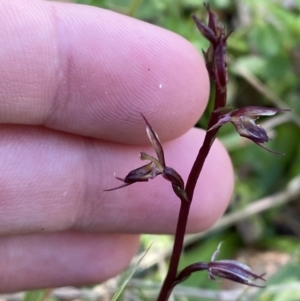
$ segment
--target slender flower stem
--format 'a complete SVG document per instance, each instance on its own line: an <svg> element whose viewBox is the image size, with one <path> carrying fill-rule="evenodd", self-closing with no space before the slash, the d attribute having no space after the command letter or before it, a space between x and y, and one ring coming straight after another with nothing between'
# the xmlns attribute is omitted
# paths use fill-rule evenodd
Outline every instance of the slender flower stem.
<svg viewBox="0 0 300 301"><path fill-rule="evenodd" d="M179 262L183 246L184 237L190 208L191 202L181 201L181 205L176 229L175 236L174 244L172 254L170 260L169 269L166 277L163 284L159 295L157 301L163 301L167 300L172 291L174 282L177 275L178 267ZM208 154L213 142L215 139L218 129L206 132L206 135L202 146L200 149L196 159L189 175L185 191L187 192L188 199L192 200L195 187L206 158ZM213 119L213 113L212 116Z"/></svg>
<svg viewBox="0 0 300 301"><path fill-rule="evenodd" d="M175 279L177 275L178 266L181 254L186 227L188 215L189 215L190 203L185 201L181 201L181 205L178 219L175 237L172 254L170 260L169 269L159 294L157 301L166 301L171 293L173 288Z"/></svg>
<svg viewBox="0 0 300 301"><path fill-rule="evenodd" d="M206 132L205 138L202 146L200 149L196 159L189 175L185 190L187 194L189 199L191 200L190 205L191 203L193 198L194 190L203 167L207 156L215 139L218 131L218 129L212 131Z"/></svg>
<svg viewBox="0 0 300 301"><path fill-rule="evenodd" d="M219 128L217 128L211 131L207 131L202 145L197 156L189 175L185 189L189 203L185 200L181 199L181 205L177 224L176 229L174 242L173 249L170 260L169 269L163 284L159 295L157 301L166 301L171 293L174 286L176 275L177 277L178 266L181 254L182 251L187 222L192 201L195 187L205 162L206 158L215 139ZM208 124L208 128L213 124L217 123L217 118L216 114L212 113ZM215 98L215 109L216 107L217 99L221 99L227 95L225 91L225 96L220 94L220 91L216 91Z"/></svg>
<svg viewBox="0 0 300 301"><path fill-rule="evenodd" d="M170 260L169 269L159 295L157 301L166 301L171 293L173 288L176 284L176 278L178 270L178 266L183 246L184 237L186 229L190 207L193 199L194 191L205 161L218 132L219 127L215 127L214 129L207 131L203 142L189 175L185 189L188 201L181 199L181 205L176 229L173 249ZM208 129L217 124L220 114L219 109L224 107L226 103L226 92L227 70L225 60L226 44L226 40L223 27L220 27L207 5L206 7L210 16L210 26L215 29L215 34L220 34L219 38L214 40L215 44L206 52L204 54L209 74L213 82L213 86L215 91L214 98L214 106L208 125ZM198 22L197 18L193 17L200 31L208 35L205 37L211 37L209 29L205 26ZM222 50L211 56L217 46ZM224 79L222 83L217 77L220 73Z"/></svg>

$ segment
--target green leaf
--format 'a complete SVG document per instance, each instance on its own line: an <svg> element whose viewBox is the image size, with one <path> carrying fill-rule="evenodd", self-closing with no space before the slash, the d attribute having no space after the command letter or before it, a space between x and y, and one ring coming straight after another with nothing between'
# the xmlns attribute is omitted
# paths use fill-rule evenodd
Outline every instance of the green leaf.
<svg viewBox="0 0 300 301"><path fill-rule="evenodd" d="M267 65L267 61L266 59L259 56L253 55L246 55L240 57L233 62L232 63L230 67L230 70L235 73L238 74L243 70L248 70L253 74L257 76L262 76L265 72Z"/></svg>
<svg viewBox="0 0 300 301"><path fill-rule="evenodd" d="M122 283L120 287L116 292L113 297L111 301L116 301L119 297L123 291L125 287L129 281L132 277L135 272L140 264L142 260L145 256L149 250L151 246L151 244L148 248L138 261L134 266L131 271L126 277Z"/></svg>
<svg viewBox="0 0 300 301"><path fill-rule="evenodd" d="M46 289L42 290L38 290L30 291L26 292L22 300L23 301L41 301L48 300L47 296L49 295L50 291L49 289Z"/></svg>
<svg viewBox="0 0 300 301"><path fill-rule="evenodd" d="M263 55L268 56L272 56L276 55L280 52L282 39L281 34L277 29L270 24L266 23L261 20L259 24L258 25L251 28L250 27L249 35L252 45Z"/></svg>
<svg viewBox="0 0 300 301"><path fill-rule="evenodd" d="M299 248L295 253L295 254L289 262L285 265L280 268L277 273L274 274L268 281L266 288L259 290L257 294L251 298L252 300L271 301L298 301L300 298L300 286L296 284L299 283L300 279L299 268L300 259L299 254ZM275 290L271 290L277 287L275 286L281 286L280 289ZM288 285L295 284L297 285L292 285L293 289Z"/></svg>

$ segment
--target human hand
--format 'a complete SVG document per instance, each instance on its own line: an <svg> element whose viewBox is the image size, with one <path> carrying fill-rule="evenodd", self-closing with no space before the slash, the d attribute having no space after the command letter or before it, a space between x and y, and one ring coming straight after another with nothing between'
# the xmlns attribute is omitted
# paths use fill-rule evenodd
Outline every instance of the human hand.
<svg viewBox="0 0 300 301"><path fill-rule="evenodd" d="M174 233L180 204L169 183L160 178L146 183L139 183L109 193L102 190L119 185L113 175L114 171L121 177L140 165L139 151L153 152L147 138L144 121L139 113L144 114L163 142L167 165L176 169L186 179L204 137L204 131L191 129L205 108L209 91L209 82L203 61L197 52L186 40L166 30L108 11L92 7L41 1L0 1L1 20L0 45L0 144L1 182L0 195L0 263L1 269L0 292L8 292L45 287L98 283L115 275L127 266L138 246L139 233ZM216 142L208 158L196 189L188 225L188 232L200 231L211 226L224 211L231 195L233 180L231 164L226 152L220 143Z"/></svg>

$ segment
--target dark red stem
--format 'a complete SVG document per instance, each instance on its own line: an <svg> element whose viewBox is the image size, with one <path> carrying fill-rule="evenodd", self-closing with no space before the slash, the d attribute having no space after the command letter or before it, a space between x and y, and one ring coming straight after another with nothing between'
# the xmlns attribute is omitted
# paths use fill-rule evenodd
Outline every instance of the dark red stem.
<svg viewBox="0 0 300 301"><path fill-rule="evenodd" d="M214 106L208 125L208 129L217 123L221 113L219 109L223 108L226 104L226 94L227 72L225 54L226 56L226 39L224 27L219 22L214 14L210 10L209 4L204 4L209 14L209 28L194 16L193 17L199 30L211 43L208 51L204 53L207 68L211 79L214 83L214 88L215 92L214 99ZM175 235L175 239L173 249L170 260L169 269L159 295L157 301L166 301L171 293L173 288L178 282L176 279L178 270L178 266L183 246L184 238L190 207L193 199L194 191L205 161L218 132L219 126L211 130L207 130L204 141L200 149L189 175L185 189L187 200L181 199L181 204Z"/></svg>
<svg viewBox="0 0 300 301"><path fill-rule="evenodd" d="M188 178L185 190L190 201L181 200L181 205L176 230L174 243L169 266L168 272L163 284L159 295L157 301L166 301L171 293L174 286L174 282L177 275L178 267L179 262L183 246L185 232L190 208L193 198L194 191L205 161L218 132L219 128L209 131L207 131L202 145L191 170ZM208 129L218 121L219 114L217 110L225 105L226 101L226 89L219 88L216 84L215 90L214 107L208 125Z"/></svg>
<svg viewBox="0 0 300 301"><path fill-rule="evenodd" d="M175 235L175 239L172 254L170 260L169 269L166 277L163 284L159 295L157 301L166 301L171 293L173 288L173 284L177 275L178 266L183 246L184 237L191 203L186 201L181 201L181 205L178 220ZM218 129L216 129L211 131L207 132L202 146L200 149L191 171L187 182L186 189L187 194L189 200L192 200L195 187L206 158L213 142L215 140Z"/></svg>

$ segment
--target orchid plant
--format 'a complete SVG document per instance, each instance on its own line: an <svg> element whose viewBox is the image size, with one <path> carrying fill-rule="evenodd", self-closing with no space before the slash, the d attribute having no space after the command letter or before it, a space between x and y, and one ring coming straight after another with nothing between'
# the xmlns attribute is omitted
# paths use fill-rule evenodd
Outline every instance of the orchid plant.
<svg viewBox="0 0 300 301"><path fill-rule="evenodd" d="M211 10L209 4L204 4L208 14L208 25L203 24L194 14L192 17L201 33L210 43L208 50L203 52L204 57L209 75L214 88L214 103L203 143L195 160L185 185L183 179L175 169L166 165L163 148L156 133L143 114L142 117L146 124L146 132L156 154L157 159L143 152L140 153L141 160L147 160L149 163L131 171L127 175L124 179L117 177L116 178L124 183L120 186L106 190L110 191L124 187L139 182L144 182L154 178L160 175L171 183L175 195L180 199L181 203L175 235L174 244L168 271L160 292L157 299L159 301L166 301L169 297L174 287L179 283L185 280L193 273L205 270L208 272L209 279L214 280L218 277L229 279L236 282L251 286L263 287L255 281L265 281L264 274L260 275L255 274L249 267L244 264L234 260L215 260L220 250L221 242L212 257L211 262L206 263L202 262L198 262L188 266L181 271L178 271L178 265L181 254L190 207L193 200L194 190L205 161L213 143L221 126L229 122L234 125L239 135L251 140L261 147L271 152L281 154L266 148L264 144L270 140L265 130L254 122L261 116L271 116L277 113L287 111L283 109L252 106L245 107L234 110L226 106L226 97L227 91L226 87L228 78L226 59L226 43L228 36L223 25L219 21L216 16Z"/></svg>

